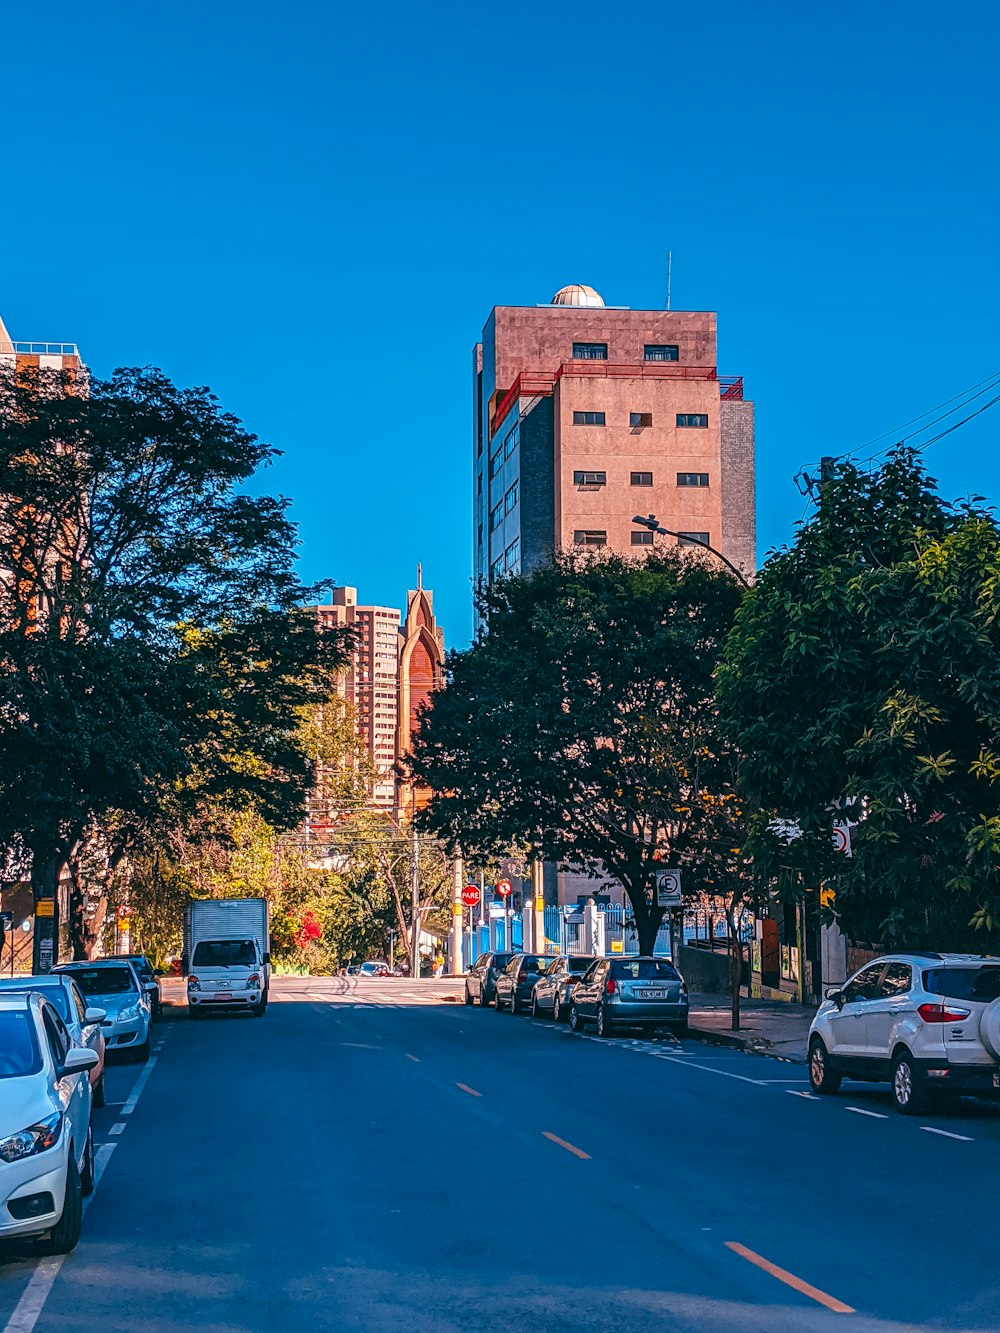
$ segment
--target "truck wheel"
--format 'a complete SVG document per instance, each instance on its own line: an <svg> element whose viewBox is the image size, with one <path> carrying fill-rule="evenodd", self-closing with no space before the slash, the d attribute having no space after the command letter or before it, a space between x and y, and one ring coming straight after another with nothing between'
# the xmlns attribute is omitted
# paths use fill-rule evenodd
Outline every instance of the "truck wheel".
<svg viewBox="0 0 1000 1333"><path fill-rule="evenodd" d="M267 1005L266 997L262 997L259 1003L251 1011L252 1018L259 1018L263 1017L266 1011Z"/></svg>

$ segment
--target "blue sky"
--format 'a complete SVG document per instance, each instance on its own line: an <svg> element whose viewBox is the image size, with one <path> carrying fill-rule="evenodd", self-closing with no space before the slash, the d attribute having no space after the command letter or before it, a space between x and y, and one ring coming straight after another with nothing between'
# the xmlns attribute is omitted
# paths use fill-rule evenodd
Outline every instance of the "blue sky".
<svg viewBox="0 0 1000 1333"><path fill-rule="evenodd" d="M996 4L854 3L577 4L292 6L218 0L140 6L107 0L98 5L17 6L5 15L0 60L7 123L0 263L0 309L13 337L74 341L99 375L120 364L157 364L179 383L209 383L226 406L283 451L265 486L293 498L304 577L357 584L362 599L398 606L420 559L450 644L470 636L470 350L493 303L543 303L566 282L592 283L611 305L662 306L668 248L674 252L673 307L719 311L721 373L742 374L757 405L759 553L789 538L804 506L791 478L803 465L856 448L1000 369L995 64L1000 21ZM944 492L1000 497L1000 406L929 451Z"/></svg>

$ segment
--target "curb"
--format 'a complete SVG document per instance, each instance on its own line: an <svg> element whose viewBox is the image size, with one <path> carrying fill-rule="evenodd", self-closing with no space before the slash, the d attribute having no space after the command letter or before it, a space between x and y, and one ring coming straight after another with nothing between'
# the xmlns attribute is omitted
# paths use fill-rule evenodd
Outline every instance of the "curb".
<svg viewBox="0 0 1000 1333"><path fill-rule="evenodd" d="M765 1037L742 1037L709 1029L704 1029L689 1023L689 1035L707 1044L746 1051L753 1054L792 1064L803 1065L807 1063L806 1058L781 1054L773 1050L771 1042Z"/></svg>

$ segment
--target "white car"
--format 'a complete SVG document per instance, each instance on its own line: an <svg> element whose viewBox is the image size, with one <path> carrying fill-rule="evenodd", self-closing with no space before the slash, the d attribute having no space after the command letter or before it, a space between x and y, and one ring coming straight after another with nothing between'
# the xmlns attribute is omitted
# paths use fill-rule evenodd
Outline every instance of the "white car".
<svg viewBox="0 0 1000 1333"><path fill-rule="evenodd" d="M150 1053L151 1008L149 1000L132 965L124 958L108 957L91 961L62 964L52 970L54 974L70 975L79 986L88 1003L106 1010L101 1026L108 1053L120 1051L141 1062L147 1061Z"/></svg>
<svg viewBox="0 0 1000 1333"><path fill-rule="evenodd" d="M922 1114L934 1096L985 1093L993 1095L1000 1086L1000 958L945 953L915 952L886 955L866 965L841 988L830 990L810 1027L808 1054L810 1085L817 1094L835 1094L843 1077L869 1081L889 1081L895 1106L903 1114Z"/></svg>
<svg viewBox="0 0 1000 1333"><path fill-rule="evenodd" d="M100 1026L106 1015L105 1009L88 1007L76 982L71 976L53 973L23 977L5 978L0 981L0 997L6 994L37 992L51 1003L63 1021L75 1045L94 1050L98 1056L98 1062L90 1072L94 1107L105 1106L105 1084L104 1080L105 1040Z"/></svg>
<svg viewBox="0 0 1000 1333"><path fill-rule="evenodd" d="M94 1149L91 1125L92 1093L88 1073L99 1059L95 1051L74 1046L67 1030L53 1007L38 994L0 996L0 1238L40 1237L40 1249L47 1254L67 1254L77 1243L81 1231L83 1197L94 1189Z"/></svg>

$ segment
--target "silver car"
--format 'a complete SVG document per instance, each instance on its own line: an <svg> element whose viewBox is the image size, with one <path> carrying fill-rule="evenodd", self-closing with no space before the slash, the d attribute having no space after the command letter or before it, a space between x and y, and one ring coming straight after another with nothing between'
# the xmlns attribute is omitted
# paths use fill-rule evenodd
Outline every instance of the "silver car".
<svg viewBox="0 0 1000 1333"><path fill-rule="evenodd" d="M94 1107L103 1107L105 1103L104 1065L105 1061L105 1040L100 1026L106 1015L102 1008L88 1006L75 980L69 976L51 973L35 976L0 979L0 995L37 993L42 995L54 1008L65 1025L75 1046L95 1051L99 1062L89 1071Z"/></svg>
<svg viewBox="0 0 1000 1333"><path fill-rule="evenodd" d="M565 1021L569 1014L569 1007L573 989L597 959L594 955L576 955L557 957L539 978L534 987L531 1000L531 1012L533 1017L551 1016L555 1022Z"/></svg>
<svg viewBox="0 0 1000 1333"><path fill-rule="evenodd" d="M107 1011L101 1026L108 1052L120 1051L143 1063L149 1059L151 1014L149 1000L133 967L126 959L112 957L86 962L77 962L59 965L53 973L72 975L89 1003Z"/></svg>
<svg viewBox="0 0 1000 1333"><path fill-rule="evenodd" d="M570 1028L577 1032L592 1021L599 1036L611 1036L616 1027L638 1027L650 1031L666 1025L677 1035L686 1035L688 1022L688 995L686 985L681 975L669 960L651 956L602 959L594 964L573 990L570 1006Z"/></svg>

